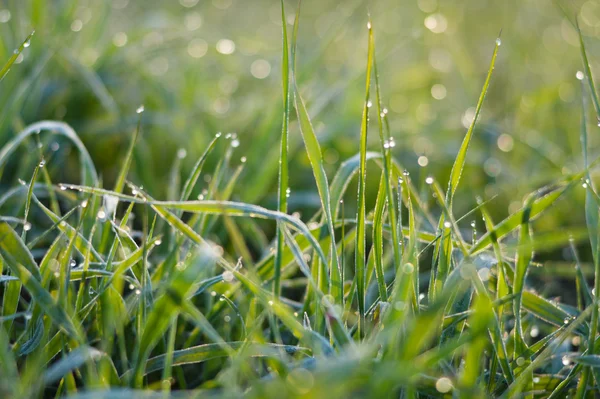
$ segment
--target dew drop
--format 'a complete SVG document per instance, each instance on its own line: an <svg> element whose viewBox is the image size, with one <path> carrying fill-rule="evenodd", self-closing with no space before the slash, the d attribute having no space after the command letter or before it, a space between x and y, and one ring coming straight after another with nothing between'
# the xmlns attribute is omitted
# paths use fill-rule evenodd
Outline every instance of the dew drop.
<svg viewBox="0 0 600 399"><path fill-rule="evenodd" d="M42 168L45 166L46 162L43 158L39 163L39 167Z"/></svg>
<svg viewBox="0 0 600 399"><path fill-rule="evenodd" d="M452 387L452 383L450 379L446 377L442 377L437 380L435 384L436 390L441 393L447 393L451 391L453 386Z"/></svg>
<svg viewBox="0 0 600 399"><path fill-rule="evenodd" d="M143 113L145 110L145 109L144 105L140 105L136 110L136 113L139 114Z"/></svg>
<svg viewBox="0 0 600 399"><path fill-rule="evenodd" d="M445 221L444 223L444 227L446 228L450 228L451 227L451 223L449 221Z"/></svg>
<svg viewBox="0 0 600 399"><path fill-rule="evenodd" d="M61 184L59 184L59 186L60 190L65 191L67 188L65 185Z"/></svg>
<svg viewBox="0 0 600 399"><path fill-rule="evenodd" d="M233 139L231 142L231 147L235 148L239 147L240 143L238 139Z"/></svg>
<svg viewBox="0 0 600 399"><path fill-rule="evenodd" d="M581 71L577 71L576 74L576 78L579 80L583 80L585 76L583 72Z"/></svg>
<svg viewBox="0 0 600 399"><path fill-rule="evenodd" d="M272 301L268 301L269 306L273 306L274 302Z"/></svg>
<svg viewBox="0 0 600 399"><path fill-rule="evenodd" d="M160 240L156 240L155 244L156 246L160 246L162 244L162 240L158 239Z"/></svg>
<svg viewBox="0 0 600 399"><path fill-rule="evenodd" d="M136 289L135 292L136 295L140 295L141 294L141 290L140 289Z"/></svg>
<svg viewBox="0 0 600 399"><path fill-rule="evenodd" d="M31 43L30 44L30 40L28 40L24 42L23 45L24 48L28 48L29 47Z"/></svg>
<svg viewBox="0 0 600 399"><path fill-rule="evenodd" d="M246 163L247 159L245 156L243 156L240 158L240 162L242 163Z"/></svg>
<svg viewBox="0 0 600 399"><path fill-rule="evenodd" d="M180 148L177 152L177 156L179 159L183 159L186 158L187 154L187 152L185 148Z"/></svg>
<svg viewBox="0 0 600 399"><path fill-rule="evenodd" d="M366 104L366 106L369 108L373 106L371 105L373 105L371 100L368 100Z"/></svg>
<svg viewBox="0 0 600 399"><path fill-rule="evenodd" d="M433 177L430 176L425 179L426 184L430 185L433 184L434 180Z"/></svg>
<svg viewBox="0 0 600 399"><path fill-rule="evenodd" d="M230 271L224 271L222 275L223 280L227 282L232 282L234 278L234 274Z"/></svg>
<svg viewBox="0 0 600 399"><path fill-rule="evenodd" d="M32 227L31 223L27 222L26 222L23 227L23 230L26 231L30 231Z"/></svg>
<svg viewBox="0 0 600 399"><path fill-rule="evenodd" d="M129 284L129 289L132 290L136 287L132 284Z"/></svg>
<svg viewBox="0 0 600 399"><path fill-rule="evenodd" d="M222 134L223 133L219 132L215 134L215 138L220 138Z"/></svg>
<svg viewBox="0 0 600 399"><path fill-rule="evenodd" d="M404 266L404 273L409 274L413 273L414 269L414 265L411 263L406 263Z"/></svg>
<svg viewBox="0 0 600 399"><path fill-rule="evenodd" d="M520 357L516 359L516 362L517 366L523 366L525 363L525 359L522 357Z"/></svg>
<svg viewBox="0 0 600 399"><path fill-rule="evenodd" d="M503 43L502 42L500 38L497 38L496 41L496 45L499 46Z"/></svg>
<svg viewBox="0 0 600 399"><path fill-rule="evenodd" d="M540 332L539 328L536 326L534 326L531 328L530 335L533 339L534 338L538 337Z"/></svg>
<svg viewBox="0 0 600 399"><path fill-rule="evenodd" d="M367 22L367 29L370 30L372 29L372 25L371 22Z"/></svg>
<svg viewBox="0 0 600 399"><path fill-rule="evenodd" d="M566 356L565 355L562 359L562 363L564 366L568 366L571 362L569 358Z"/></svg>
<svg viewBox="0 0 600 399"><path fill-rule="evenodd" d="M227 324L228 323L231 321L231 317L229 315L225 315L227 316L224 316L224 320Z"/></svg>

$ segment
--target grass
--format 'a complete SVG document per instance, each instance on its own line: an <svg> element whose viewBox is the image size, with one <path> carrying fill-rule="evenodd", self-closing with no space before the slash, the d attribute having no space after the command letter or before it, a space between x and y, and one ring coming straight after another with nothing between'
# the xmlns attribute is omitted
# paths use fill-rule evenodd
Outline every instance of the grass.
<svg viewBox="0 0 600 399"><path fill-rule="evenodd" d="M476 141L488 91L492 93L495 69L502 69L500 37L488 45L492 53L486 77L479 77L480 95L452 165L437 176L410 174L395 149L394 126L385 103L387 76L378 71L387 62L376 49L377 19L368 17L362 36L365 46L364 92L353 108L357 134L352 141L354 155L344 159L332 174L305 88L310 75L302 74L304 52L298 46L303 19L297 7L290 38L285 2L280 2L282 100L275 165L259 150L247 154L265 163L276 185L276 205L242 199L258 195L245 179L265 187L248 172L247 157L233 157L242 139L234 133L215 135L197 155L180 149L165 179L142 171L150 163L144 149L156 139L146 135L152 111L140 105L122 158L112 160L112 179L105 179L77 131L62 121L40 121L24 127L0 148L3 183L15 174L29 176L15 184L5 184L0 195L0 397L144 398L149 397L472 397L594 397L600 394L599 313L594 294L600 289L599 196L594 185L594 170L600 158L593 158L588 122L589 100L600 121L600 108L584 37L576 24L582 60L580 120L581 166L545 175L543 183L520 200L516 192L509 199L520 204L499 220L494 198L462 200L460 191L475 186L463 176ZM552 218L549 230L537 231L559 203L572 201L585 192L585 226L559 230ZM562 268L562 298L540 288L547 277L540 266L553 264L553 251L570 250L569 270ZM100 103L110 110L115 106L100 77L81 66ZM292 187L310 187L312 205L290 214ZM25 49L38 37L29 35L0 71L0 84ZM312 173L298 180L292 176L301 156ZM188 172L182 163L186 156L197 158Z"/></svg>

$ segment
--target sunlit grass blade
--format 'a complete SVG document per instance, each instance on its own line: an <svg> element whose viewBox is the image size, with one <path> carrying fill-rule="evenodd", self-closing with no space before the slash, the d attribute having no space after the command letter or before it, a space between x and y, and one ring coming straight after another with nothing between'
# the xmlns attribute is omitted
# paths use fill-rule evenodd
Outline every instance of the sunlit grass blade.
<svg viewBox="0 0 600 399"><path fill-rule="evenodd" d="M20 45L19 47L14 50L9 59L4 66L0 70L0 81L4 79L4 78L10 70L10 69L24 49L30 46L31 40L35 32L36 31L32 31L27 37Z"/></svg>
<svg viewBox="0 0 600 399"><path fill-rule="evenodd" d="M289 184L288 169L288 136L289 132L290 96L290 75L289 56L287 26L284 4L284 0L281 0L282 44L282 77L283 99L283 107L282 130L280 144L279 173L278 192L278 205L277 210L283 213L287 213L287 201ZM283 232L278 227L274 271L273 292L276 297L280 295L281 289L281 272L284 241Z"/></svg>
<svg viewBox="0 0 600 399"><path fill-rule="evenodd" d="M322 209L326 219L328 227L328 233L332 237L331 244L331 263L323 262L327 265L331 283L330 291L338 303L341 303L340 279L341 273L339 269L339 261L337 257L337 249L335 237L334 222L331 209L331 201L329 184L325 170L321 148L312 125L311 120L298 88L296 79L295 60L295 52L296 34L298 26L298 10L292 42L292 73L294 96L294 102L297 113L300 129L307 153L315 179Z"/></svg>
<svg viewBox="0 0 600 399"><path fill-rule="evenodd" d="M355 242L355 275L357 290L357 297L359 317L358 330L359 339L364 332L365 326L365 298L366 286L365 281L366 231L365 225L366 213L366 180L367 176L366 163L367 144L369 109L372 104L370 98L371 79L373 60L373 38L372 25L369 17L368 28L368 48L366 72L366 85L364 101L362 109L362 116L360 134L360 161L358 175L358 198L356 222L357 224L357 236Z"/></svg>
<svg viewBox="0 0 600 399"><path fill-rule="evenodd" d="M462 143L451 170L446 197L446 201L448 202L448 208L452 211L452 201L460 180L464 166L469 145L471 141L476 123L482 108L491 79L494 68L498 50L501 44L500 35L496 40L496 44L493 52L492 57L486 78L475 109L474 117L470 124Z"/></svg>
<svg viewBox="0 0 600 399"><path fill-rule="evenodd" d="M587 131L586 94L585 85L582 84L582 107L580 127L580 137L582 148L584 167L586 171L586 178L583 184L586 189L585 210L586 221L592 253L592 257L594 264L594 292L600 292L600 243L599 239L600 229L600 220L598 206L595 200L597 196L594 190L594 185L588 169L588 135ZM577 29L579 36L580 48L586 79L588 83L593 105L596 111L597 120L600 121L600 107L596 90L586 52L584 40L578 24ZM598 306L593 306L590 324L590 330L587 342L589 356L595 356L595 351L594 343L596 338L598 327L599 311ZM577 386L576 398L580 399L585 397L589 379L592 368L587 367L583 370Z"/></svg>

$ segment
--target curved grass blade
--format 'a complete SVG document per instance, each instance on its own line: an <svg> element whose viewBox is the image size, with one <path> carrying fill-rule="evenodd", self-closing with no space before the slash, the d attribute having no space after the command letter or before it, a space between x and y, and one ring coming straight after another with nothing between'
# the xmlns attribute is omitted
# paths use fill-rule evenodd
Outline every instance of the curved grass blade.
<svg viewBox="0 0 600 399"><path fill-rule="evenodd" d="M72 351L52 365L45 371L42 377L45 385L50 384L59 380L69 373L81 367L86 363L90 361L96 361L107 355L106 354L90 346L80 346Z"/></svg>

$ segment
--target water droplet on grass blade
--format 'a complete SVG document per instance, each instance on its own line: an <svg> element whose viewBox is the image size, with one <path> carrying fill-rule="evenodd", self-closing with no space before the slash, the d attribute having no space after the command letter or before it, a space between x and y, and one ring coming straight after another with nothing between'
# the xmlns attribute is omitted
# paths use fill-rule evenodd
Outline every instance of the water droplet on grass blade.
<svg viewBox="0 0 600 399"><path fill-rule="evenodd" d="M450 392L453 386L451 381L450 379L446 377L441 377L443 378L438 379L435 384L436 390L441 393L445 393Z"/></svg>
<svg viewBox="0 0 600 399"><path fill-rule="evenodd" d="M25 231L27 231L31 230L32 226L31 223L27 222L26 222L23 227L24 232Z"/></svg>
<svg viewBox="0 0 600 399"><path fill-rule="evenodd" d="M238 139L233 139L231 142L231 147L235 148L239 147L240 143Z"/></svg>
<svg viewBox="0 0 600 399"><path fill-rule="evenodd" d="M499 46L502 44L501 38L497 38L496 41L496 45Z"/></svg>
<svg viewBox="0 0 600 399"><path fill-rule="evenodd" d="M229 282L233 281L234 277L234 274L230 271L225 271L224 273L223 271L222 277L224 281Z"/></svg>
<svg viewBox="0 0 600 399"><path fill-rule="evenodd" d="M516 359L516 362L517 366L523 366L525 363L525 359L522 357L520 357Z"/></svg>
<svg viewBox="0 0 600 399"><path fill-rule="evenodd" d="M581 71L577 71L576 74L576 78L579 80L583 80L585 76L583 72Z"/></svg>
<svg viewBox="0 0 600 399"><path fill-rule="evenodd" d="M430 185L433 184L434 180L433 177L430 176L425 179L426 184Z"/></svg>
<svg viewBox="0 0 600 399"><path fill-rule="evenodd" d="M140 105L136 110L136 113L139 114L143 113L145 110L145 109L144 105Z"/></svg>

